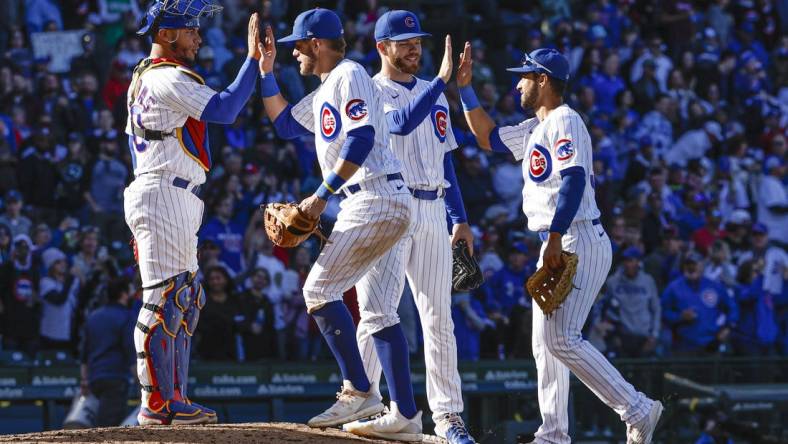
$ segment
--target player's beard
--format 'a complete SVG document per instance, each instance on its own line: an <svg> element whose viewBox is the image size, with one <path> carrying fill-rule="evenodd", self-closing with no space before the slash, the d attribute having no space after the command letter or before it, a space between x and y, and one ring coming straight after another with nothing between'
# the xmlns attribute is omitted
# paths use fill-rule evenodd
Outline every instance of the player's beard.
<svg viewBox="0 0 788 444"><path fill-rule="evenodd" d="M178 45L177 41L169 43L171 51L174 53L179 60L188 64L191 65L195 62L195 57L191 56L189 50Z"/></svg>
<svg viewBox="0 0 788 444"><path fill-rule="evenodd" d="M315 69L316 63L316 58L314 53L311 48L304 48L303 52L299 50L303 56L300 61L300 74L303 76L308 76L313 74Z"/></svg>
<svg viewBox="0 0 788 444"><path fill-rule="evenodd" d="M523 109L533 109L538 101L539 95L538 86L534 83L531 88L524 90L521 96L521 105Z"/></svg>
<svg viewBox="0 0 788 444"><path fill-rule="evenodd" d="M420 56L415 63L409 62L403 57L393 56L392 64L393 64L395 68L404 73L413 75L419 71L420 67Z"/></svg>

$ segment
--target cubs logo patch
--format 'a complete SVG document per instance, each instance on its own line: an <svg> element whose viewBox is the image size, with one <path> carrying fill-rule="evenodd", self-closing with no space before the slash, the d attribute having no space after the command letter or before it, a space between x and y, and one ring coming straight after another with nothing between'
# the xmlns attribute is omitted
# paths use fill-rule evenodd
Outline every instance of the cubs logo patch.
<svg viewBox="0 0 788 444"><path fill-rule="evenodd" d="M574 156L575 152L573 145L571 140L567 139L560 139L555 143L556 151L555 149L557 159L562 162L570 159Z"/></svg>
<svg viewBox="0 0 788 444"><path fill-rule="evenodd" d="M351 99L347 104L345 108L345 114L352 120L356 121L360 120L364 118L368 115L367 110L367 106L365 102L361 99Z"/></svg>
<svg viewBox="0 0 788 444"><path fill-rule="evenodd" d="M549 178L552 170L552 161L549 151L544 147L536 143L531 150L529 156L529 176L531 180L537 183L543 182Z"/></svg>
<svg viewBox="0 0 788 444"><path fill-rule="evenodd" d="M411 28L415 27L415 23L416 25L414 18L411 16L406 16L404 20L405 25L410 28Z"/></svg>
<svg viewBox="0 0 788 444"><path fill-rule="evenodd" d="M439 105L435 105L432 109L430 114L433 127L435 135L441 143L445 142L448 129L448 110L444 107Z"/></svg>
<svg viewBox="0 0 788 444"><path fill-rule="evenodd" d="M321 108L320 113L320 131L323 139L330 142L336 138L341 128L341 121L339 118L338 112L328 103L324 103Z"/></svg>
<svg viewBox="0 0 788 444"><path fill-rule="evenodd" d="M718 294L715 290L711 289L706 289L708 290L703 291L701 295L701 300L707 307L712 308L716 306L718 302L719 298Z"/></svg>

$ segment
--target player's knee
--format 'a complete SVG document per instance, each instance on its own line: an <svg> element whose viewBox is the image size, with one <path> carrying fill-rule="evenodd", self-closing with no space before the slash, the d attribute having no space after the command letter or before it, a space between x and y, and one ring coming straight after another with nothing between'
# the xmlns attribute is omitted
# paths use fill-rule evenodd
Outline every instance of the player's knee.
<svg viewBox="0 0 788 444"><path fill-rule="evenodd" d="M304 297L306 307L309 314L311 314L318 310L330 302L339 301L343 301L343 296L341 293L335 294L328 294L318 291L309 289L305 286L302 293Z"/></svg>
<svg viewBox="0 0 788 444"><path fill-rule="evenodd" d="M371 335L376 333L386 328L396 325L400 322L399 316L395 313L391 313L387 314L377 314L367 318L364 320L366 331Z"/></svg>
<svg viewBox="0 0 788 444"><path fill-rule="evenodd" d="M562 333L556 334L545 335L544 342L545 348L554 356L560 358L570 357L574 355L577 348L580 344L581 339L578 335L574 335Z"/></svg>

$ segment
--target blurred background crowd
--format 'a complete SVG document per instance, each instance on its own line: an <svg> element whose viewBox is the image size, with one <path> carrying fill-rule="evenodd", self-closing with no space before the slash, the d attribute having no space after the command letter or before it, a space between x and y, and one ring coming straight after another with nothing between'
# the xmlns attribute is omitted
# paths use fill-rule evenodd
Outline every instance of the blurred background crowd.
<svg viewBox="0 0 788 444"><path fill-rule="evenodd" d="M788 133L788 4L770 0L679 0L407 1L341 0L335 1L223 0L224 13L202 23L203 45L194 68L218 91L233 79L245 57L247 18L254 10L282 36L300 11L317 5L334 9L344 18L348 57L365 65L373 75L380 68L372 34L376 20L389 6L414 10L435 39L425 39L421 78L434 78L445 33L452 33L457 50L465 39L473 43L474 85L484 107L500 125L515 125L529 116L520 108L516 80L503 68L518 65L524 53L543 46L557 47L570 58L572 75L566 101L583 116L593 140L595 189L603 223L613 242L615 265L585 330L586 337L611 357L729 354L769 355L788 352L788 296L786 287L788 231L785 158ZM138 286L122 204L122 191L133 178L125 133L126 92L134 65L148 54L150 42L134 35L144 4L135 0L3 0L0 4L0 326L3 348L33 354L42 350L63 350L77 355L85 319L98 307L123 302L133 323L135 304L110 292L125 280L133 296ZM216 163L202 192L207 209L200 236L200 275L209 298L197 332L194 357L205 360L252 361L261 359L314 360L326 356L319 332L306 314L300 287L320 247L313 241L293 250L276 249L266 238L258 205L275 201L296 201L312 193L320 183L313 139L279 140L255 95L233 125L210 126L210 144ZM453 312L461 360L530 358L531 301L522 289L539 256L539 239L527 231L521 209L522 172L512 156L480 151L464 120L454 84L446 92L458 143L454 159L486 284L473 294L455 294ZM317 86L317 78L302 78L287 48L280 48L275 74L286 97L293 103ZM406 290L400 312L414 355L420 352L418 316ZM334 201L327 212L327 229L339 208ZM354 305L352 289L345 300Z"/></svg>

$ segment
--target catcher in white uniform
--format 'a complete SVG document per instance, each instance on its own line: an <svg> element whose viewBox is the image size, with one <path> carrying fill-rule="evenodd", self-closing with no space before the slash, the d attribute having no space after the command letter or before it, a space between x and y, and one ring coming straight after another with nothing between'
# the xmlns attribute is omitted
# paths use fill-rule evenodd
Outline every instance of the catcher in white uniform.
<svg viewBox="0 0 788 444"><path fill-rule="evenodd" d="M257 76L258 19L256 13L249 20L248 57L234 82L220 94L208 87L200 76L190 69L201 43L199 33L200 17L210 15L222 9L210 0L157 0L148 10L138 34L150 36L153 42L150 56L136 65L128 93L128 119L126 127L134 169L135 179L124 192L125 219L134 237L135 249L143 286L143 306L139 314L134 335L142 402L138 420L140 424L187 424L217 422L215 411L190 401L187 395L188 371L192 337L206 299L201 286L194 280L197 270L197 233L202 220L203 202L197 195L211 165L211 155L208 143L206 122L232 123L254 90Z"/></svg>
<svg viewBox="0 0 788 444"><path fill-rule="evenodd" d="M612 258L610 241L598 218L600 214L595 202L591 139L580 116L563 102L562 98L569 76L569 62L555 49L537 49L524 57L522 66L507 70L522 75L518 84L523 108L534 110L536 116L516 126L498 127L480 106L471 86L472 68L470 43L466 43L457 72L457 78L466 119L480 146L489 150L511 153L523 163L523 208L530 230L538 232L543 242L540 264L554 270L563 265L562 249L579 256L574 288L561 307L548 318L536 307L533 312L533 350L538 372L538 399L543 422L535 436L535 443L570 443L568 432L568 402L570 370L607 405L616 411L627 425L627 444L649 444L663 409L661 402L650 399L634 389L597 349L581 337L581 329L610 269Z"/></svg>
<svg viewBox="0 0 788 444"><path fill-rule="evenodd" d="M465 444L474 442L460 416L463 410L461 381L457 368L457 351L451 315L452 259L451 245L461 238L472 248L473 238L466 217L452 162L451 151L457 147L450 124L448 103L443 93L452 73L451 41L447 35L445 53L438 77L430 82L416 78L421 55L421 38L430 35L422 31L417 16L409 11L395 10L383 14L376 23L375 36L383 69L372 79L379 85L391 135L389 139L390 147L403 164L404 180L413 197L412 223L406 235L398 245L391 249L381 263L396 263L397 267L374 267L368 278L356 285L357 294L364 298L379 298L386 294L401 293L407 276L420 317L424 339L427 397L434 418L436 434L452 443ZM376 319L367 312L362 310L357 335L367 374L376 386L380 382L381 368L371 333L377 330ZM377 427L375 420L360 424L346 425L347 429L356 429L361 432ZM453 222L451 242L448 234L446 212Z"/></svg>
<svg viewBox="0 0 788 444"><path fill-rule="evenodd" d="M272 72L276 53L274 38L271 29L267 27L260 65L265 110L281 137L290 138L314 133L318 159L324 180L316 192L299 204L300 212L315 220L324 211L327 199L337 192L343 199L334 229L307 278L303 290L307 309L318 325L340 368L344 382L334 405L308 422L311 427L337 426L380 413L384 408L380 396L368 380L357 345L355 326L342 298L343 293L360 281L369 279L374 270L398 265L383 262L384 255L406 234L411 218L411 199L400 172L402 166L387 147L389 132L378 88L360 64L343 58L345 46L342 24L335 12L325 9L314 9L302 13L296 18L292 34L279 41L296 43L292 54L299 60L301 75L318 75L322 83L318 89L291 107L280 93ZM360 310L374 318L377 329L371 332L387 378L392 402L391 411L380 419L374 436L405 441L421 441L421 412L417 411L411 385L407 344L397 316L400 294L390 293L357 298Z"/></svg>

